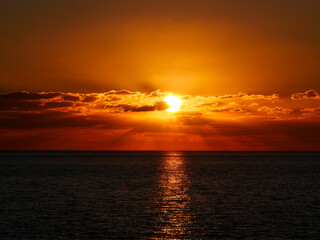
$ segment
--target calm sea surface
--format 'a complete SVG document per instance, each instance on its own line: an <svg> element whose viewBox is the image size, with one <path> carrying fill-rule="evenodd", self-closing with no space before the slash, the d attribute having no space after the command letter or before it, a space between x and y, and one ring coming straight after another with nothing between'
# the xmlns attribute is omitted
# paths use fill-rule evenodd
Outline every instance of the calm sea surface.
<svg viewBox="0 0 320 240"><path fill-rule="evenodd" d="M320 152L132 152L40 151L36 152L0 152L0 239L320 239Z"/></svg>

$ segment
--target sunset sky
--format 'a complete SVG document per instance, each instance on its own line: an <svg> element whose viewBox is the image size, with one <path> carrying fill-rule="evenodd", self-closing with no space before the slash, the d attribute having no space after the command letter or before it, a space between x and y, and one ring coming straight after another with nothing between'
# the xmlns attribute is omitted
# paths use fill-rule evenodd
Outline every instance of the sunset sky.
<svg viewBox="0 0 320 240"><path fill-rule="evenodd" d="M72 1L11 0L0 2L1 29L0 50L0 150L21 150L173 150L320 150L320 0L248 1L180 0L142 1L138 0ZM178 112L167 112L168 106L164 100L167 95L177 96L183 102Z"/></svg>

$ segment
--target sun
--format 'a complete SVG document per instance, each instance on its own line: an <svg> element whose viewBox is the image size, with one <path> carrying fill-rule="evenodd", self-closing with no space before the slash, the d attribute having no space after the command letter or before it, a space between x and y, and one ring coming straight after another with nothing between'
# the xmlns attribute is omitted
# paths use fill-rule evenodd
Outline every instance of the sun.
<svg viewBox="0 0 320 240"><path fill-rule="evenodd" d="M174 112L178 111L182 104L181 100L178 97L170 95L168 96L163 100L170 106L167 110L169 112Z"/></svg>

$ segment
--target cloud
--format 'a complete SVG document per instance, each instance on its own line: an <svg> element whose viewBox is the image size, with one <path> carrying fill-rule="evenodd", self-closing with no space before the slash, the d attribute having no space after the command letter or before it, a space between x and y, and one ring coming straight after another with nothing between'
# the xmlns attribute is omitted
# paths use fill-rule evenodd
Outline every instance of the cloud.
<svg viewBox="0 0 320 240"><path fill-rule="evenodd" d="M193 106L196 108L209 110L213 112L228 112L226 111L233 112L251 112L253 107L260 105L273 104L279 102L280 98L278 94L265 95L261 94L248 94L240 92L238 93L220 96L198 96L194 97L190 96L185 100L194 103Z"/></svg>
<svg viewBox="0 0 320 240"><path fill-rule="evenodd" d="M217 97L217 99L226 99L235 98L239 98L247 100L260 100L277 101L279 99L279 95L277 94L268 95L256 94L249 94L240 92L240 93L235 94L231 94Z"/></svg>
<svg viewBox="0 0 320 240"><path fill-rule="evenodd" d="M31 146L49 146L49 142L58 146L67 134L74 142L73 146L86 146L86 139L90 138L92 148L98 145L103 149L103 144L98 141L102 139L106 144L106 150L111 145L121 149L136 148L147 141L154 141L162 146L168 146L168 136L172 136L172 142L175 146L177 142L189 144L185 149L195 148L193 141L202 143L208 150L245 149L249 150L262 149L278 149L278 144L294 146L298 149L316 149L319 145L320 125L319 116L320 108L312 101L303 101L293 106L293 100L286 98L280 99L277 94L265 95L260 94L252 95L242 93L220 96L201 96L179 95L183 103L180 111L176 113L169 113L165 111L169 106L162 100L169 93L158 90L150 93L133 92L126 90L114 90L104 93L26 92L0 93L0 143L11 149L20 142L23 149L22 140L33 141L27 137L39 131L38 140ZM51 134L61 141L49 140L46 134ZM303 93L310 98L315 98L316 93ZM10 138L10 144L5 141L6 137ZM43 140L48 142L42 144Z"/></svg>
<svg viewBox="0 0 320 240"><path fill-rule="evenodd" d="M278 107L271 107L263 106L257 110L259 111L257 112L265 112L269 115L285 114L289 114L293 112L294 110L290 108Z"/></svg>
<svg viewBox="0 0 320 240"><path fill-rule="evenodd" d="M75 101L73 102L80 101L80 94L65 93L61 95L63 100L70 101Z"/></svg>
<svg viewBox="0 0 320 240"><path fill-rule="evenodd" d="M198 104L197 103L196 107L208 107L217 106L218 104L218 102L210 102L202 103L202 102Z"/></svg>
<svg viewBox="0 0 320 240"><path fill-rule="evenodd" d="M248 111L239 107L231 107L227 106L229 107L220 107L212 108L211 111L214 112L223 112L238 113L244 113L248 112ZM233 105L232 103L231 105Z"/></svg>
<svg viewBox="0 0 320 240"><path fill-rule="evenodd" d="M167 94L162 92L159 90L160 89L156 90L150 93L148 96L153 97L161 97Z"/></svg>
<svg viewBox="0 0 320 240"><path fill-rule="evenodd" d="M93 102L97 100L97 96L91 96L93 95L89 96L91 95L88 95L84 96L81 100L84 102Z"/></svg>
<svg viewBox="0 0 320 240"><path fill-rule="evenodd" d="M112 90L108 92L105 93L105 95L129 95L136 94L140 94L140 92L135 92L123 89L124 90Z"/></svg>
<svg viewBox="0 0 320 240"><path fill-rule="evenodd" d="M150 93L133 92L128 90L113 90L103 93L73 93L51 92L30 92L24 91L20 92L4 93L0 94L0 111L44 111L48 110L78 112L82 112L88 114L92 112L107 111L115 113L128 112L141 112L162 111L167 109L168 105L162 100L168 93L157 90ZM234 114L243 113L250 114L258 111L260 114L264 112L268 115L283 114L287 114L293 111L292 109L280 106L267 106L279 101L279 94L273 94L269 95L255 94L238 93L221 96L201 96L179 95L183 102L180 113L187 112L195 112L207 115L211 113L219 114L220 113L230 114L231 118ZM261 104L263 106L258 109L252 108ZM308 92L308 96L315 96Z"/></svg>
<svg viewBox="0 0 320 240"><path fill-rule="evenodd" d="M20 91L18 92L0 93L0 100L10 100L15 101L22 100L20 101L27 100L34 100L49 99L61 96L61 93L55 92L39 92L41 93L30 92L24 91Z"/></svg>
<svg viewBox="0 0 320 240"><path fill-rule="evenodd" d="M35 111L31 112L12 112L0 113L0 124L1 128L8 129L35 129L58 128L85 128L89 129L92 128L115 129L124 128L128 128L127 123L128 121L122 116L111 114L94 114L86 115L72 112L52 111L46 111L40 112Z"/></svg>
<svg viewBox="0 0 320 240"><path fill-rule="evenodd" d="M318 108L304 108L300 110L302 114L303 113L305 115L320 115L320 107L316 107Z"/></svg>
<svg viewBox="0 0 320 240"><path fill-rule="evenodd" d="M169 108L169 106L166 102L162 101L158 102L157 102L153 105L140 105L120 104L111 104L105 105L105 108L114 108L122 110L124 112L140 112L157 111L161 111L165 110Z"/></svg>
<svg viewBox="0 0 320 240"><path fill-rule="evenodd" d="M292 94L291 99L295 100L312 99L320 99L320 95L314 90L308 90L303 93L296 93Z"/></svg>

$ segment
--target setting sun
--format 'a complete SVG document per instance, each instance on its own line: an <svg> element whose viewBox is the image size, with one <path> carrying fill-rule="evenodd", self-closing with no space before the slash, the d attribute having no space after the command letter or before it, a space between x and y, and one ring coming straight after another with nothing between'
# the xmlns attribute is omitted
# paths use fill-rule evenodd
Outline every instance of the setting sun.
<svg viewBox="0 0 320 240"><path fill-rule="evenodd" d="M166 110L169 112L174 112L178 111L182 104L181 100L178 97L170 95L171 96L167 96L164 100L170 107Z"/></svg>

